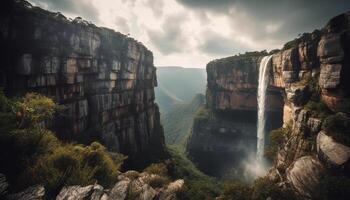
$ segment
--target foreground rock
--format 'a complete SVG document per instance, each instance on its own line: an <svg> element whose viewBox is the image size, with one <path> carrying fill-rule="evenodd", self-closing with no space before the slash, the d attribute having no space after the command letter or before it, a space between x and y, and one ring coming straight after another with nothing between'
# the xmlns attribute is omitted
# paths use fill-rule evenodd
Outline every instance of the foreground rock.
<svg viewBox="0 0 350 200"><path fill-rule="evenodd" d="M18 193L12 194L7 196L6 199L9 200L43 200L45 196L45 189L43 186L37 185L39 186L33 186L26 189L25 190Z"/></svg>
<svg viewBox="0 0 350 200"><path fill-rule="evenodd" d="M129 171L120 175L119 174L117 183L111 189L105 189L100 185L97 184L85 186L76 185L63 187L57 196L55 200L125 200L129 199L142 200L177 200L176 193L183 189L184 180L180 179L173 182L168 181L166 178L158 175L145 173L139 173L135 171ZM0 184L1 188L0 199L11 200L43 200L47 198L44 187L39 185L30 187L18 193L6 195L6 188L9 186L4 175L0 174Z"/></svg>
<svg viewBox="0 0 350 200"><path fill-rule="evenodd" d="M64 187L56 198L56 200L78 200L82 199L97 200L124 200L128 199L149 200L176 200L176 192L182 189L184 182L183 180L179 180L169 183L164 183L164 185L158 185L153 187L149 185L151 179L156 180L154 179L160 178L160 176L152 174L132 172L133 176L128 179L127 174L123 174L118 177L119 181L115 184L113 188L105 190L102 186L96 184L83 187L81 186L72 186Z"/></svg>
<svg viewBox="0 0 350 200"><path fill-rule="evenodd" d="M325 171L323 166L318 159L314 158L310 156L305 156L300 158L290 165L290 167L286 170L287 178L287 179L300 195L304 197L310 198L315 192L317 186Z"/></svg>
<svg viewBox="0 0 350 200"><path fill-rule="evenodd" d="M335 141L323 131L322 131L318 134L317 139L317 150L319 158L324 161L327 165L327 166L331 168L335 168L339 170L349 170L350 168L350 148Z"/></svg>

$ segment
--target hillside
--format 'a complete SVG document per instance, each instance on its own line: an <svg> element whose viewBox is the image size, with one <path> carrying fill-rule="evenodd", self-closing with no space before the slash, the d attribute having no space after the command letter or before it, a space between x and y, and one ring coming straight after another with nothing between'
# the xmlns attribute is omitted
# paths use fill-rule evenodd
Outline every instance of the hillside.
<svg viewBox="0 0 350 200"><path fill-rule="evenodd" d="M197 94L190 103L184 104L180 104L174 105L172 109L168 112L161 116L161 120L164 128L166 144L184 144L186 139L189 134L192 127L193 119L194 114L198 109L204 102L205 98L203 94Z"/></svg>
<svg viewBox="0 0 350 200"><path fill-rule="evenodd" d="M157 102L160 108L160 113L164 114L170 110L176 104L180 104L189 103L197 93L204 93L206 85L206 73L205 69L194 68L172 67L157 67L157 77L158 85L155 89L156 102Z"/></svg>

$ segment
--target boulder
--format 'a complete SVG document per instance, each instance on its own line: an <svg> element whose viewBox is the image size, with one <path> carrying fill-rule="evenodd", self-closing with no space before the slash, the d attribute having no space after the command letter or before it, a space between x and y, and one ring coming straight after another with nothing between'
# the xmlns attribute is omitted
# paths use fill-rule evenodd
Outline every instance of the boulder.
<svg viewBox="0 0 350 200"><path fill-rule="evenodd" d="M18 193L8 195L6 198L8 200L44 200L45 193L45 189L43 186L39 185L35 186L32 186Z"/></svg>
<svg viewBox="0 0 350 200"><path fill-rule="evenodd" d="M128 189L131 181L129 178L125 177L121 180L122 181L117 182L111 190L109 194L109 198L107 199L114 200L122 200L126 199L128 193Z"/></svg>
<svg viewBox="0 0 350 200"><path fill-rule="evenodd" d="M161 191L159 196L159 200L176 200L176 192L180 191L182 188L184 184L184 180L180 179L169 184L165 190Z"/></svg>
<svg viewBox="0 0 350 200"><path fill-rule="evenodd" d="M350 169L350 147L341 144L335 141L323 131L321 131L317 136L317 151L319 159L326 163L327 168L328 167L333 168L340 170Z"/></svg>
<svg viewBox="0 0 350 200"><path fill-rule="evenodd" d="M73 200L77 200L90 199L89 197L91 196L94 191L94 185L91 185L83 187L78 185L74 186L67 186L62 189L56 198L56 200L68 200L66 199ZM101 188L97 188L95 189L99 189Z"/></svg>
<svg viewBox="0 0 350 200"><path fill-rule="evenodd" d="M304 197L308 198L312 197L315 192L317 185L324 174L325 173L325 169L324 167L318 159L311 156L305 156L298 159L294 162L287 168L286 173L287 180L295 190L297 193Z"/></svg>

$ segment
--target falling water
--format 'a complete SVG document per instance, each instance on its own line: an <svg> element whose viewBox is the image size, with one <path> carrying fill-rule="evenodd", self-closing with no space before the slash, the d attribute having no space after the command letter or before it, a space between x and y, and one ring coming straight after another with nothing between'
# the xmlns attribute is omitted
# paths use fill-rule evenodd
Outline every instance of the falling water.
<svg viewBox="0 0 350 200"><path fill-rule="evenodd" d="M267 86L269 81L269 72L268 65L271 58L271 54L270 56L265 56L261 61L259 69L258 91L257 99L258 103L258 113L257 134L257 158L258 160L262 160L264 151L265 135L265 125L266 119L265 115L266 95Z"/></svg>

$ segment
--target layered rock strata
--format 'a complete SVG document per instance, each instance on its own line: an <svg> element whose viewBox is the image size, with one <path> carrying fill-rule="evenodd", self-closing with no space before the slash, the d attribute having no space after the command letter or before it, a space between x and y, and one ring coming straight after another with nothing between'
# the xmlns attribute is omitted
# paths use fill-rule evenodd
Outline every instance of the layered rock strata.
<svg viewBox="0 0 350 200"><path fill-rule="evenodd" d="M274 181L282 188L292 188L300 198L311 199L323 192L318 190L319 184L324 184L324 178L330 176L340 177L344 176L349 178L350 162L349 156L350 104L350 81L348 77L350 68L350 13L348 12L334 18L323 28L312 33L305 33L299 38L287 43L282 50L272 52L270 83L268 88L267 107L271 112L275 108L283 108L283 117L279 116L281 121L283 118L282 141L278 146L272 169L268 172L268 177ZM220 133L220 126L213 125L212 121L216 118L218 111L229 113L219 122L226 121L233 123L238 121L232 117L237 110L244 111L256 111L256 97L257 67L260 60L265 54L252 56L252 52L247 54L217 60L210 62L207 67L208 76L207 105L208 112L215 113L205 118L204 128L198 128L196 122L193 127L193 133L190 139L188 148L190 155L193 150L202 146L213 151L211 147L225 144L223 149L233 148L239 145L230 142L233 147L215 140ZM251 141L245 138L242 144L249 145ZM231 139L236 142L242 140L232 135ZM250 119L238 113L238 118ZM190 146L194 144L195 148Z"/></svg>
<svg viewBox="0 0 350 200"><path fill-rule="evenodd" d="M7 94L12 96L21 95L31 91L40 93L48 96L64 107L64 112L49 124L58 134L62 139L82 139L86 142L96 138L102 141L110 150L120 152L129 156L130 160L136 161L139 157L162 151L164 144L162 128L160 124L158 107L154 102L154 88L157 84L156 79L156 69L153 64L153 54L145 46L133 39L110 29L98 27L78 17L74 20L68 19L60 13L53 13L34 6L25 1L15 1L4 5L0 18L0 40L1 56L0 83Z"/></svg>
<svg viewBox="0 0 350 200"><path fill-rule="evenodd" d="M348 76L350 67L349 59L350 55L350 12L334 17L323 29L309 34L305 34L295 42L293 47L283 50L273 55L273 73L274 77L270 84L283 89L286 94L284 114L284 126L292 125L277 153L274 166L269 173L270 178L286 184L295 190L297 194L303 198L314 198L319 192L317 188L324 176L331 174L344 175L349 176L349 148L344 140L339 140L339 135L346 138L349 133L348 127L350 111L349 107L350 87ZM344 122L335 124L335 120Z"/></svg>
<svg viewBox="0 0 350 200"><path fill-rule="evenodd" d="M256 146L257 95L258 79L260 61L263 56L267 55L267 52L252 52L241 55L215 60L207 64L207 74L206 109L209 114L206 118L201 117L194 119L193 132L188 142L187 149L194 162L206 173L219 177L227 176L229 174L234 177L239 177L242 173L243 164L249 156L254 157ZM267 128L269 130L280 126L282 122L283 97L280 89L270 84L267 94L268 102L267 108L269 124Z"/></svg>

